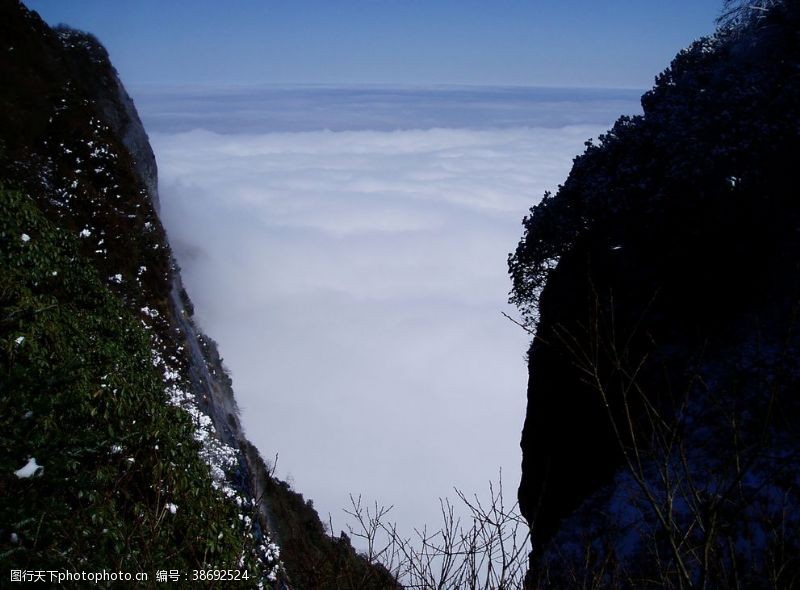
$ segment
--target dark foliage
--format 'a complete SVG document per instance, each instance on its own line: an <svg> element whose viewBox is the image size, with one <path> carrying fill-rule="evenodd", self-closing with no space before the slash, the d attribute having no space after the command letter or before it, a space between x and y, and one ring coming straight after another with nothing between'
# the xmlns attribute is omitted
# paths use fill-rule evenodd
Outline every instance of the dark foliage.
<svg viewBox="0 0 800 590"><path fill-rule="evenodd" d="M648 419L655 412L670 424L683 424L682 440L692 440L699 428L715 429L711 400L718 400L735 414L747 407L748 427L738 435L758 446L762 455L788 452L793 458L798 448L797 364L791 352L797 345L795 312L800 298L800 208L796 195L796 168L800 155L800 11L796 2L770 2L753 18L741 18L681 52L642 100L644 116L624 117L577 158L568 179L555 195L546 195L524 221L525 235L508 263L513 283L512 299L538 329L530 351L528 411L522 442L524 464L519 503L533 526L535 567L541 567L544 553L559 550L551 541L564 531L564 521L600 493L613 496L613 481L631 448L653 439L660 427ZM798 492L789 461L763 486L777 486L797 511ZM766 575L763 554L744 559L750 581ZM737 527L748 512L740 505L729 517ZM613 426L631 419L635 428L620 435ZM726 440L708 450L709 454L732 452ZM579 538L587 528L571 530ZM736 551L729 564L743 558Z"/></svg>

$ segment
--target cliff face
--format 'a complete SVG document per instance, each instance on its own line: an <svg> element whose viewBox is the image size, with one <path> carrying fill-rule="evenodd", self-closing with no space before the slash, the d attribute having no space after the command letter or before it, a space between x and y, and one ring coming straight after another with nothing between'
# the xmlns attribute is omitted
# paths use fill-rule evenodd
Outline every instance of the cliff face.
<svg viewBox="0 0 800 590"><path fill-rule="evenodd" d="M597 587L717 587L769 583L788 588L798 577L800 417L797 311L800 298L800 204L796 197L796 166L800 156L800 12L794 2L777 2L681 52L642 100L644 116L623 119L580 156L558 194L546 196L524 221L526 233L510 261L514 299L538 327L529 355L528 409L522 438L523 472L518 499L533 530L531 588L593 579Z"/></svg>
<svg viewBox="0 0 800 590"><path fill-rule="evenodd" d="M314 509L285 483L275 480L242 431L232 387L213 340L202 334L192 320L192 307L159 220L156 162L141 122L102 45L93 36L67 28L51 29L16 0L1 0L0 5L0 181L2 223L0 234L0 340L2 347L0 398L4 429L0 437L0 560L10 567L54 569L64 565L139 571L182 568L184 572L208 566L249 569L250 583L343 588L394 587L394 582L381 569L368 566L349 545L328 538ZM282 569L274 539L281 543Z"/></svg>

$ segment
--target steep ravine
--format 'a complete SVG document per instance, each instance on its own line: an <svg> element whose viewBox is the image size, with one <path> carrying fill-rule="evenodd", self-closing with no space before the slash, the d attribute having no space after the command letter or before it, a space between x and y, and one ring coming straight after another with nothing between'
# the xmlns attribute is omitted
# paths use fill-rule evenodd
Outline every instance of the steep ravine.
<svg viewBox="0 0 800 590"><path fill-rule="evenodd" d="M231 381L223 365L215 343L199 330L192 318L191 305L181 279L180 273L177 269L173 275L169 301L173 308L176 325L188 347L188 372L194 394L199 407L212 419L217 434L223 443L239 450L239 469L237 473L238 485L247 490L249 497L257 500L259 513L268 531L278 531L274 514L270 509L269 496L265 488L265 478L269 476L264 468L260 455L249 450L251 446L242 429Z"/></svg>
<svg viewBox="0 0 800 590"><path fill-rule="evenodd" d="M192 318L193 311L190 299L183 285L177 262L171 257L171 284L169 294L172 318L188 350L188 373L196 403L212 420L217 435L224 444L238 449L246 439L238 415L239 411L234 396L231 381L223 366L215 343L198 329ZM95 98L95 103L102 115L130 153L134 170L141 183L145 186L155 211L159 210L158 176L156 160L147 135L134 104L115 71L107 82L99 86ZM250 497L260 499L261 512L268 518L267 500L262 484L252 477L248 459L243 454L240 458L240 484ZM85 33L64 29L63 36L68 40L72 36L79 40Z"/></svg>

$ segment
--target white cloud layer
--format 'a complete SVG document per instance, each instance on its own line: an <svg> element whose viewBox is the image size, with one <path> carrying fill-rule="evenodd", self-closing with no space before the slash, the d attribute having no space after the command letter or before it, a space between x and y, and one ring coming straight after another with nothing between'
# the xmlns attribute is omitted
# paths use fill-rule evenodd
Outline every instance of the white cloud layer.
<svg viewBox="0 0 800 590"><path fill-rule="evenodd" d="M438 497L453 496L452 487L483 493L502 466L507 496L513 503L519 478L519 441L525 409L527 334L500 315L508 311L506 258L521 236L520 222L530 206L563 180L586 139L602 133L606 125L553 128L443 129L384 131L315 131L228 135L202 131L151 135L160 166L163 217L203 328L217 341L231 371L246 431L265 457L280 453L279 476L291 475L298 490L313 500L324 520L330 511L338 528L344 528L342 511L351 492L395 507L394 516L404 529L438 521Z"/></svg>
<svg viewBox="0 0 800 590"><path fill-rule="evenodd" d="M198 128L227 133L251 133L313 131L324 129L339 131L357 130L384 131L439 128L470 129L529 127L559 128L569 125L606 125L622 113L638 111L640 90L513 87L457 86L423 87L392 86L256 85L220 87L184 87L142 86L134 89L135 99L148 131L174 133Z"/></svg>

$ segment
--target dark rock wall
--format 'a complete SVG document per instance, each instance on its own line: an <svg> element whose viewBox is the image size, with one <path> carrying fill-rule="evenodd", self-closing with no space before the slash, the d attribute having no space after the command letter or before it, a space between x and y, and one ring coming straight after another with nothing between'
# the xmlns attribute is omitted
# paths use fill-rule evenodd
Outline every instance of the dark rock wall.
<svg viewBox="0 0 800 590"><path fill-rule="evenodd" d="M652 448L654 437L666 427L651 421L655 412L696 446L708 446L706 458L697 456L689 471L712 470L701 477L707 483L726 468L709 455L734 456L727 439L716 446L696 433L707 430L723 437L721 407L730 415L745 416L740 436L761 449L754 464L772 453L795 455L798 447L798 409L797 312L800 301L800 216L796 172L800 153L800 10L788 1L739 28L699 41L679 54L642 100L644 116L622 119L596 144L589 145L556 195L546 197L525 220L526 233L510 263L515 299L525 312L540 315L529 358L528 409L522 438L523 472L519 493L521 508L533 527L533 569L559 552L566 539L592 538L596 547L609 542L596 530L590 534L586 510L609 513L619 476L628 470L623 450ZM776 486L798 507L792 460L775 468L788 478ZM746 510L739 506L741 519L732 518L731 529L744 524ZM747 564L755 570L765 565L754 556Z"/></svg>

